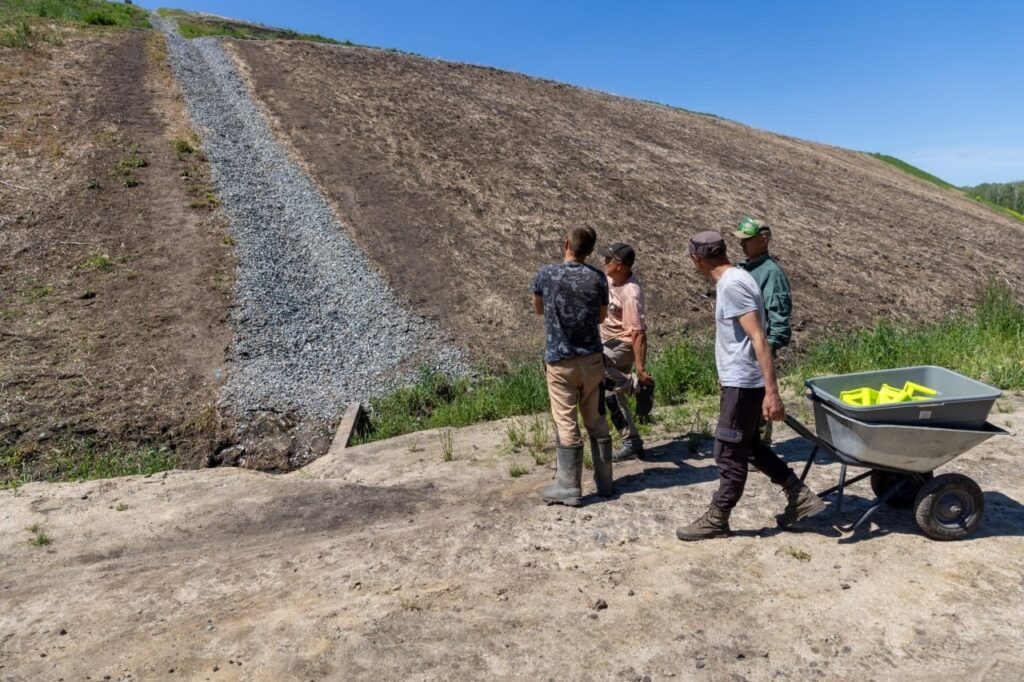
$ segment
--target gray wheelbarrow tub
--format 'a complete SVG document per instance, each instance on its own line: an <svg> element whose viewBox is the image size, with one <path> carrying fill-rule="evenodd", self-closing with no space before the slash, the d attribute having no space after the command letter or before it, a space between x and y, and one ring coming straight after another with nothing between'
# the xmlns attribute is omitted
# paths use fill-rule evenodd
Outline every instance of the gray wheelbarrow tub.
<svg viewBox="0 0 1024 682"><path fill-rule="evenodd" d="M1007 435L1006 431L988 422L979 428L954 428L892 424L875 424L862 422L841 413L819 400L812 400L814 408L815 428L818 437L833 446L842 460L851 465L881 468L904 472L923 473L930 472L995 435Z"/></svg>

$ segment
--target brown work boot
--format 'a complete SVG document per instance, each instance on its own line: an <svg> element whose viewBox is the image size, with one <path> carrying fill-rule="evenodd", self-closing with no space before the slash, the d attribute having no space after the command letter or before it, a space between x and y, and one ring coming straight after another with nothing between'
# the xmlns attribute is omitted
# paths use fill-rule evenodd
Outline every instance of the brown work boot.
<svg viewBox="0 0 1024 682"><path fill-rule="evenodd" d="M782 485L788 499L788 503L783 513L777 517L777 523L780 528L790 526L805 518L816 514L824 510L826 505L814 492L792 473L788 480Z"/></svg>
<svg viewBox="0 0 1024 682"><path fill-rule="evenodd" d="M728 524L731 511L720 509L712 504L702 516L689 525L677 528L676 535L679 540L692 541L724 536L731 536L732 532Z"/></svg>

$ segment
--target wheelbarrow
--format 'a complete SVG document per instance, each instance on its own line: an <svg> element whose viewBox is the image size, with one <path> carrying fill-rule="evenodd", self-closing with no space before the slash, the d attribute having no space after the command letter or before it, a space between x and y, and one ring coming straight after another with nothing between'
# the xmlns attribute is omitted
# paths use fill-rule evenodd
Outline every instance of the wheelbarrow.
<svg viewBox="0 0 1024 682"><path fill-rule="evenodd" d="M862 410L851 416L848 405L837 405L827 392L818 390L821 378L806 381L815 416L815 433L791 415L784 422L814 445L800 478L804 480L820 452L824 452L841 465L838 485L817 494L822 498L837 494L833 508L837 518L841 518L844 494L847 486L868 478L877 500L853 523L836 525L842 532L853 532L883 506L912 507L917 525L929 537L939 540L955 540L967 537L980 525L984 510L984 496L979 486L967 476L955 472L934 476L934 470L995 435L1007 435L1006 431L986 421L988 409L995 399L988 391L984 397L988 404L979 420L977 403L960 399L960 403L971 415L970 420L941 425L928 421L935 410L922 410L928 417L918 421L901 414L901 423L872 423L872 413ZM848 479L848 467L867 468L865 472ZM946 404L958 404L956 396L946 394ZM947 370L942 370L962 379L967 379ZM884 409L879 418L886 419Z"/></svg>

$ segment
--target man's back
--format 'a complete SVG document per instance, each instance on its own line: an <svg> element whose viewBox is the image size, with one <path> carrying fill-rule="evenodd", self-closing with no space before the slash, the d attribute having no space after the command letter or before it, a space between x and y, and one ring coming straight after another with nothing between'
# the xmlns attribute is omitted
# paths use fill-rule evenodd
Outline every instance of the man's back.
<svg viewBox="0 0 1024 682"><path fill-rule="evenodd" d="M739 317L755 310L763 327L765 320L765 312L759 288L749 273L738 267L729 267L716 284L716 361L720 382L725 387L756 388L764 386L764 381L751 340L740 324Z"/></svg>
<svg viewBox="0 0 1024 682"><path fill-rule="evenodd" d="M586 264L575 262L563 262L542 267L533 282L533 293L543 298L546 339L545 361L551 363L582 355L602 352L602 346L599 331L601 307L608 305L608 288L605 274Z"/></svg>
<svg viewBox="0 0 1024 682"><path fill-rule="evenodd" d="M771 348L775 351L790 344L792 334L790 319L792 311L791 294L791 287L787 277L781 267L769 254L765 253L761 257L738 264L751 275L761 292L766 314L765 334Z"/></svg>

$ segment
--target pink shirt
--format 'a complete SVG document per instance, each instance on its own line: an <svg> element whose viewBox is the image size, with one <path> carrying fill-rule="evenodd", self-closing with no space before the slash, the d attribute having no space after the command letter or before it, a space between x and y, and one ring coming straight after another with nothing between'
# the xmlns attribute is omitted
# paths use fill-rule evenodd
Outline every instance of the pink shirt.
<svg viewBox="0 0 1024 682"><path fill-rule="evenodd" d="M608 277L609 299L608 314L601 326L601 333L602 341L606 342L612 339L630 340L633 333L639 331L646 331L645 302L643 291L635 276L631 275L629 279L619 286L615 286Z"/></svg>

